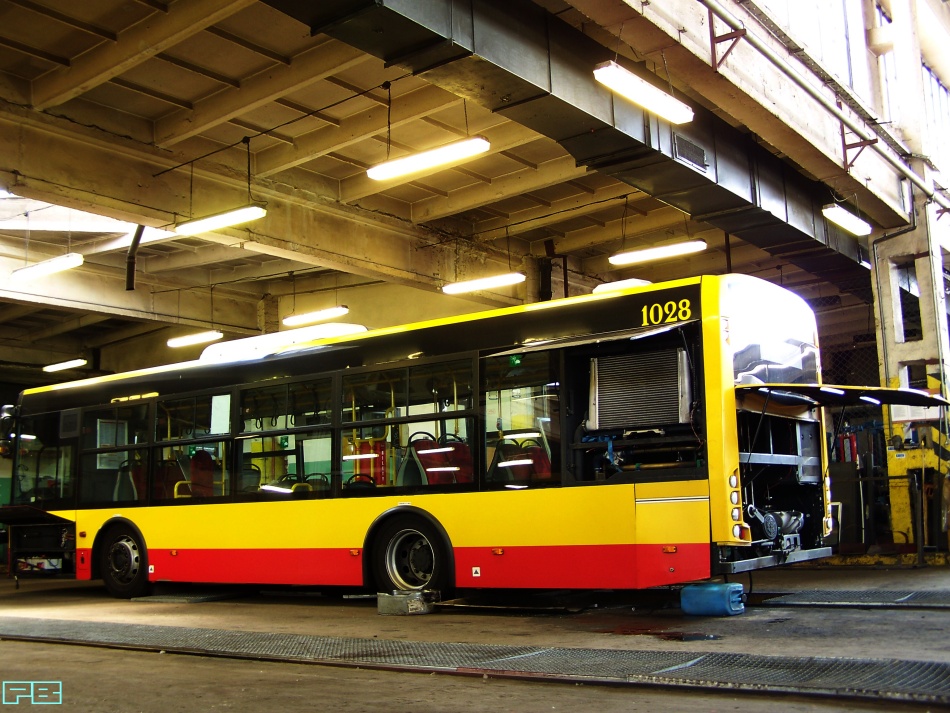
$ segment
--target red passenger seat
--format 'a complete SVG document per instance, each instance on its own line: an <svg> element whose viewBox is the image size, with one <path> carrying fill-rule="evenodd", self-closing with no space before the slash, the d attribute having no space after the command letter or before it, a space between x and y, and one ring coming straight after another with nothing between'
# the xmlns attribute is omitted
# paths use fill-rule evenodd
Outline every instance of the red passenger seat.
<svg viewBox="0 0 950 713"><path fill-rule="evenodd" d="M531 480L549 480L551 477L551 464L550 459L544 447L539 446L531 446L525 449L525 456L532 460L532 469Z"/></svg>
<svg viewBox="0 0 950 713"><path fill-rule="evenodd" d="M152 486L152 493L153 499L170 499L174 497L174 492L175 484L183 479L183 475L180 467L177 461L173 460L163 460L158 463L154 475L154 480Z"/></svg>
<svg viewBox="0 0 950 713"><path fill-rule="evenodd" d="M453 447L453 451L447 454L447 459L454 465L460 468L455 474L456 482L463 483L470 483L474 481L473 462L471 450L469 444L460 442L450 442L446 445Z"/></svg>
<svg viewBox="0 0 950 713"><path fill-rule="evenodd" d="M214 495L213 489L214 485L214 460L212 456L209 452L199 449L191 459L190 468L190 485L192 497L210 497Z"/></svg>
<svg viewBox="0 0 950 713"><path fill-rule="evenodd" d="M447 457L448 453L431 451L441 451L445 446L440 445L437 441L429 439L418 439L410 443L410 456L416 459L424 476L424 481L431 485L451 484L455 482L455 472L445 469L453 466Z"/></svg>

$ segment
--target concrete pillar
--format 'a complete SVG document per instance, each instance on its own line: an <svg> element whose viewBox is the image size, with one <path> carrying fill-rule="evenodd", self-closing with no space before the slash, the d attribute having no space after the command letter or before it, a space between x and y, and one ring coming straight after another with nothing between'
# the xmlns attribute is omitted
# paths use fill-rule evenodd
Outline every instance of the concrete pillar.
<svg viewBox="0 0 950 713"><path fill-rule="evenodd" d="M874 305L878 334L880 376L883 386L909 386L910 369L926 374L927 388L947 396L948 357L950 353L940 234L944 227L936 225L937 211L924 197L916 193L910 209L916 227L872 240ZM933 410L892 408L885 411L885 434L888 440L888 465L891 525L896 544L905 541L920 546L920 491L923 475L939 471L943 460L936 454L945 446L946 436L938 413ZM901 107L899 119L904 138L914 155L925 156L932 138L926 135L921 59L916 23L916 0L892 0L891 6L894 55L899 80L891 90L896 106ZM905 333L900 284L910 276L914 278L919 291L920 335ZM926 178L929 169L925 161L917 159L912 168ZM919 445L904 447L909 440L917 440ZM939 491L931 503L942 503Z"/></svg>
<svg viewBox="0 0 950 713"><path fill-rule="evenodd" d="M279 331L278 297L266 293L258 303L257 313L258 317L257 321L261 334L266 334Z"/></svg>

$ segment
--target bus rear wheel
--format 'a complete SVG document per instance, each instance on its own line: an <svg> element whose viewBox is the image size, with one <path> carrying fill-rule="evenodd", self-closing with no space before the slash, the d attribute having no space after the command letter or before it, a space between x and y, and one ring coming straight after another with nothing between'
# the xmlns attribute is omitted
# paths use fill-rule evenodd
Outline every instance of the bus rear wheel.
<svg viewBox="0 0 950 713"><path fill-rule="evenodd" d="M133 528L127 525L116 525L105 534L100 551L100 570L105 587L110 594L118 598L133 598L146 594L149 588L147 560L147 553L140 536Z"/></svg>
<svg viewBox="0 0 950 713"><path fill-rule="evenodd" d="M401 517L384 524L376 537L372 564L374 579L379 591L385 592L398 590L407 591L432 590L447 592L451 586L451 577L447 545L436 529L424 519Z"/></svg>

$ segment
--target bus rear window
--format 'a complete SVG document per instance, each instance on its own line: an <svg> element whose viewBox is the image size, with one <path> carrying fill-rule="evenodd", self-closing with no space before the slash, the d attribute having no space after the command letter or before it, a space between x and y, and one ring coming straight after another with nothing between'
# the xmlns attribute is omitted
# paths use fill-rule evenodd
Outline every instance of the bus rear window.
<svg viewBox="0 0 950 713"><path fill-rule="evenodd" d="M776 285L744 276L732 275L726 282L722 297L722 314L728 321L728 340L732 348L734 377L736 384L775 383L817 383L819 370L816 323L814 313L803 299Z"/></svg>

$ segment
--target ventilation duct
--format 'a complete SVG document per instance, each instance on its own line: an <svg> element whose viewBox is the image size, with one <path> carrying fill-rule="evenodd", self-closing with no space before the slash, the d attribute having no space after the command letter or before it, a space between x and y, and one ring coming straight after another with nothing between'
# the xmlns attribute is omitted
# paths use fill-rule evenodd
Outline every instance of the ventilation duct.
<svg viewBox="0 0 950 713"><path fill-rule="evenodd" d="M470 100L557 141L581 164L612 176L815 275L871 300L868 270L861 265L861 247L853 237L827 224L819 211L830 195L826 187L805 177L715 115L697 105L693 122L675 127L612 95L595 81L591 72L597 63L614 58L614 53L528 0L322 0L264 0L268 4L308 25L313 33L325 33L387 62L400 66L457 95ZM641 70L641 75L656 82L656 76Z"/></svg>

